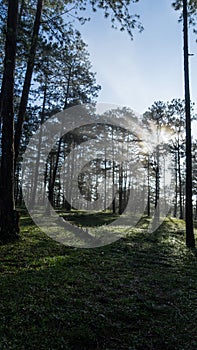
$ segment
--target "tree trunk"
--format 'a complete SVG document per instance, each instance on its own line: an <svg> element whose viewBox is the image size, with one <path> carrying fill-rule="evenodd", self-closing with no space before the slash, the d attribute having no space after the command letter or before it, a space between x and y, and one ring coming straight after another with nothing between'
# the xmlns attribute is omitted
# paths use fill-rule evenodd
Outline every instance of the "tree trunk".
<svg viewBox="0 0 197 350"><path fill-rule="evenodd" d="M123 212L123 166L121 163L119 170L119 214L121 215Z"/></svg>
<svg viewBox="0 0 197 350"><path fill-rule="evenodd" d="M188 49L188 23L187 4L187 0L183 0L183 21L184 43L184 68L185 90L185 102L186 124L186 243L188 247L195 247L195 243L193 225L193 217L192 196L192 167L191 144L191 126L190 103L190 99L189 76L189 72Z"/></svg>
<svg viewBox="0 0 197 350"><path fill-rule="evenodd" d="M20 168L21 167L17 166L15 174L15 180L14 184L15 194L15 205L18 206L19 204L20 186L21 188L20 181Z"/></svg>
<svg viewBox="0 0 197 350"><path fill-rule="evenodd" d="M54 194L52 190L52 185L51 187L53 173L54 161L54 156L55 156L54 152L51 152L50 157L50 164L49 179L49 185L48 187L49 191L48 198L51 205L52 207L54 204ZM48 206L48 211L50 212L49 208Z"/></svg>
<svg viewBox="0 0 197 350"><path fill-rule="evenodd" d="M196 196L196 200L195 211L195 215L194 219L197 220L197 194Z"/></svg>
<svg viewBox="0 0 197 350"><path fill-rule="evenodd" d="M31 44L27 66L25 77L21 99L19 109L15 132L15 166L16 168L17 157L18 159L21 138L22 134L22 130L24 119L25 114L27 106L31 82L33 71L35 58L39 32L41 17L42 10L43 0L38 0L37 5L36 16L35 18Z"/></svg>
<svg viewBox="0 0 197 350"><path fill-rule="evenodd" d="M58 143L58 148L56 156L55 164L53 169L52 172L51 186L50 190L53 196L54 190L55 182L58 168L60 156L61 150L62 140L61 136ZM71 75L71 68L69 68L68 82L67 83L66 96L64 106L64 108L62 109L66 110L68 106L68 101L70 85Z"/></svg>
<svg viewBox="0 0 197 350"><path fill-rule="evenodd" d="M156 171L155 186L155 209L156 215L155 213L155 218L159 223L160 217L160 206L159 202L160 198L160 179L159 158L159 151L157 147L157 155L156 168L155 173Z"/></svg>
<svg viewBox="0 0 197 350"><path fill-rule="evenodd" d="M112 211L114 215L116 213L116 209L115 192L115 160L114 143L114 130L112 126L112 150L113 158L112 175Z"/></svg>
<svg viewBox="0 0 197 350"><path fill-rule="evenodd" d="M15 209L14 198L14 110L13 106L14 82L15 61L16 55L16 39L17 29L18 7L18 0L8 0L8 7L7 30L6 36L5 51L4 69L1 96L1 109L2 131L2 153L0 179L0 242L5 243L14 240L18 237L19 230L18 219L18 214Z"/></svg>
<svg viewBox="0 0 197 350"><path fill-rule="evenodd" d="M177 170L177 154L175 150L175 198L174 209L174 213L173 215L176 219L177 215L177 208L178 192L178 185Z"/></svg>
<svg viewBox="0 0 197 350"><path fill-rule="evenodd" d="M178 162L178 170L179 186L179 201L180 213L179 218L182 219L183 219L183 212L182 195L182 184L181 173L181 169L180 152L180 147L179 138L178 141L178 148L177 152L178 160L177 158Z"/></svg>
<svg viewBox="0 0 197 350"><path fill-rule="evenodd" d="M38 183L39 169L40 159L41 155L42 137L42 129L40 129L39 133L38 150L35 167L34 180L34 184L32 189L31 200L31 204L30 204L32 209L34 208L36 196L36 192ZM45 80L44 91L43 102L42 106L41 117L41 122L40 120L41 126L44 122L44 117L46 101L47 93L47 79Z"/></svg>
<svg viewBox="0 0 197 350"><path fill-rule="evenodd" d="M150 216L150 157L148 154L148 158L147 171L147 181L148 191L147 206L147 214L149 218Z"/></svg>

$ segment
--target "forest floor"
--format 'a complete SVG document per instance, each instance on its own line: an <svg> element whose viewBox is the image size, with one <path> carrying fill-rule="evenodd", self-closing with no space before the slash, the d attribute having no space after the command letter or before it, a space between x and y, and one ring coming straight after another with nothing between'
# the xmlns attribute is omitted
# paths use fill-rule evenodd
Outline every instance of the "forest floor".
<svg viewBox="0 0 197 350"><path fill-rule="evenodd" d="M141 224L126 237L108 246L92 249L81 249L69 247L59 244L49 238L36 227L28 216L24 214L21 218L21 239L16 243L0 246L0 349L34 350L117 350L197 350L197 251L186 248L183 232L184 226L183 221L167 218L155 233L146 233L146 217L142 220Z"/></svg>

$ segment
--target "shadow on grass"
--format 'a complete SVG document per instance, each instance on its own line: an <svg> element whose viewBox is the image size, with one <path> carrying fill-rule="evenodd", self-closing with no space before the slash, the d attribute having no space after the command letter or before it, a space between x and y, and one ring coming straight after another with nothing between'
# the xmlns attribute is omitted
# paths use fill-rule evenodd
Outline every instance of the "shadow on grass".
<svg viewBox="0 0 197 350"><path fill-rule="evenodd" d="M56 243L43 234L25 218L23 229L24 233L20 242L1 247L1 261L0 290L1 297L0 322L0 349L28 349L103 350L130 349L142 350L157 349L176 350L184 349L197 350L197 316L196 312L197 300L196 294L197 284L197 264L195 254L184 246L184 238L175 232L170 221L165 221L161 227L154 234L148 234L143 230L133 230L129 236L108 246L94 249L78 249L66 247Z"/></svg>
<svg viewBox="0 0 197 350"><path fill-rule="evenodd" d="M114 214L110 212L91 212L93 213L85 212L74 212L74 211L70 213L62 213L61 215L65 220L78 226L89 227L100 226L106 224L110 224L120 216L118 214Z"/></svg>

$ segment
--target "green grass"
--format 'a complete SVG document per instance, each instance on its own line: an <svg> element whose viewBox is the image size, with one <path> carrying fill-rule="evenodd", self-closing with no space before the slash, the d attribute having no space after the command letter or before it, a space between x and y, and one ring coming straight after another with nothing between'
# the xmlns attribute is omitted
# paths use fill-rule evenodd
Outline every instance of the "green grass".
<svg viewBox="0 0 197 350"><path fill-rule="evenodd" d="M160 228L156 233L149 234L145 231L149 219L143 218L136 228L131 230L131 234L108 246L94 249L79 249L63 246L53 241L35 227L28 216L22 215L21 220L21 238L17 243L0 246L0 349L37 350L51 350L55 349L74 350L165 350L197 350L197 251L186 249L183 235L184 223L180 220L166 219Z"/></svg>

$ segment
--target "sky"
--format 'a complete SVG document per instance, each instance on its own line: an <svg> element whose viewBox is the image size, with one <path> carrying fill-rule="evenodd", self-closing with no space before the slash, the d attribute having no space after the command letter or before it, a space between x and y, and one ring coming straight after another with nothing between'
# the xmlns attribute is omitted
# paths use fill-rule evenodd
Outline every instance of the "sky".
<svg viewBox="0 0 197 350"><path fill-rule="evenodd" d="M178 23L179 14L172 8L170 0L139 0L139 2L132 5L131 9L133 13L139 13L144 30L141 34L134 30L134 38L132 42L127 33L112 29L110 20L104 18L102 10L97 11L96 13L88 12L91 17L91 21L79 27L83 39L87 44L93 71L97 73L97 82L101 85L102 89L99 95L98 102L108 103L130 107L138 113L142 114L156 101L160 100L165 101L169 101L175 98L184 98L183 61L183 38L182 23ZM190 53L195 54L190 59L190 70L191 100L197 103L197 47L196 38L193 33L191 28L189 32L189 45Z"/></svg>

